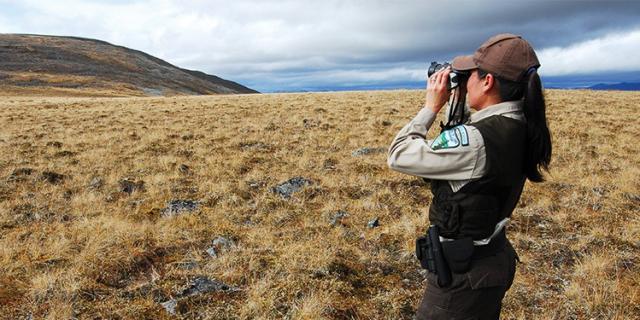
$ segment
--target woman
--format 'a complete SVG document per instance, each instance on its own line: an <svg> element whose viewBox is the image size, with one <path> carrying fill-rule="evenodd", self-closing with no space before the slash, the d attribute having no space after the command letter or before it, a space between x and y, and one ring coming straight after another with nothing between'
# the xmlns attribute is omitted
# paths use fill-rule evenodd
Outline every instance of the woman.
<svg viewBox="0 0 640 320"><path fill-rule="evenodd" d="M389 149L388 164L394 170L431 180L433 199L429 211L429 219L433 229L439 232L439 243L430 243L429 250L440 247L449 270L429 272L426 290L417 312L417 319L499 319L502 299L513 281L517 256L506 236L506 224L519 199L526 179L535 182L543 181L541 170L548 170L552 151L550 134L546 122L544 97L537 69L540 65L533 49L527 41L513 34L500 34L489 39L471 56L456 57L452 63L453 71L459 74L466 74L468 78L462 89L466 89L467 104L476 111L465 124L445 130L433 141L425 140L427 132L452 93L446 88L451 70L447 68L429 77L425 104L416 117L399 132ZM443 274L450 274L449 283L440 281Z"/></svg>

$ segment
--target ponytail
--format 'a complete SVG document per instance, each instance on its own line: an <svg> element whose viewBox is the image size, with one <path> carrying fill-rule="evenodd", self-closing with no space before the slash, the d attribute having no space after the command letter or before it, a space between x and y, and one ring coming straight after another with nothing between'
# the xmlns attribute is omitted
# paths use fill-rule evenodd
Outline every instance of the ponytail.
<svg viewBox="0 0 640 320"><path fill-rule="evenodd" d="M542 176L541 169L548 171L552 153L552 147L551 136L547 124L545 109L545 102L540 78L535 68L525 76L525 80L524 105L523 109L527 124L527 146L524 165L525 173L528 179L533 182L540 182L544 181L544 177Z"/></svg>
<svg viewBox="0 0 640 320"><path fill-rule="evenodd" d="M543 182L544 178L541 171L543 169L547 172L551 159L552 149L551 136L547 124L545 109L545 102L540 78L535 68L531 68L526 74L522 82L517 82L504 79L496 76L501 101L524 100L523 111L527 125L527 133L526 150L524 162L524 169L526 177L533 182ZM478 69L479 78L484 78L488 72Z"/></svg>

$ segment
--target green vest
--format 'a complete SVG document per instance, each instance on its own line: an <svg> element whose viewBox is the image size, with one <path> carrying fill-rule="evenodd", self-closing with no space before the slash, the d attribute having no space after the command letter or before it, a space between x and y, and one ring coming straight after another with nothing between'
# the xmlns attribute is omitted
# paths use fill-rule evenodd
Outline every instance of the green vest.
<svg viewBox="0 0 640 320"><path fill-rule="evenodd" d="M498 115L494 115L469 125L478 129L482 136L485 144L487 170L484 176L465 184L458 192L453 192L448 182L444 180L431 180L433 199L429 212L430 223L438 226L442 237L455 239L470 237L476 240L487 238L493 233L496 224L501 220L510 216L520 197L526 179L523 166L526 143L526 122Z"/></svg>

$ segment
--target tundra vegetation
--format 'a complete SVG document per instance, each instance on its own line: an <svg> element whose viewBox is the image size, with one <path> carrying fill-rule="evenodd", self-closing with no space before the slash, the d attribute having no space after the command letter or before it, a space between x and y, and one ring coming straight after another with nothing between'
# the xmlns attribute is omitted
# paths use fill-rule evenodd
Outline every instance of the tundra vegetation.
<svg viewBox="0 0 640 320"><path fill-rule="evenodd" d="M386 149L398 130L417 113L423 101L424 91L380 91L368 92L130 98L0 96L0 318L9 319L193 319L411 319L423 291L425 278L414 256L414 241L427 227L427 210L431 197L427 182L391 171L386 167ZM640 317L640 143L640 92L546 91L548 116L555 146L550 175L544 184L527 184L507 232L521 259L514 284L504 300L504 319L631 319Z"/></svg>

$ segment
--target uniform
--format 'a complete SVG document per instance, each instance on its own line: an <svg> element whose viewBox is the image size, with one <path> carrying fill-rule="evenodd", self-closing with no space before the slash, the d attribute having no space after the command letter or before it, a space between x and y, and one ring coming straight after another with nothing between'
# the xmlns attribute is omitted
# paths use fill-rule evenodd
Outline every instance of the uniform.
<svg viewBox="0 0 640 320"><path fill-rule="evenodd" d="M463 236L472 238L477 252L493 246L498 249L487 254L474 256L469 270L462 273L452 273L452 283L446 287L440 287L434 274L429 273L426 289L417 313L417 319L498 319L500 312L502 298L511 285L515 272L516 253L506 239L504 229L519 197L525 179L521 167L526 129L521 101L507 101L486 108L473 114L467 123L442 132L435 140L426 140L426 134L437 116L429 109L423 108L414 119L399 132L389 148L388 165L393 170L431 180L434 199L429 212L430 222L439 226L441 230L441 242L456 239Z"/></svg>

